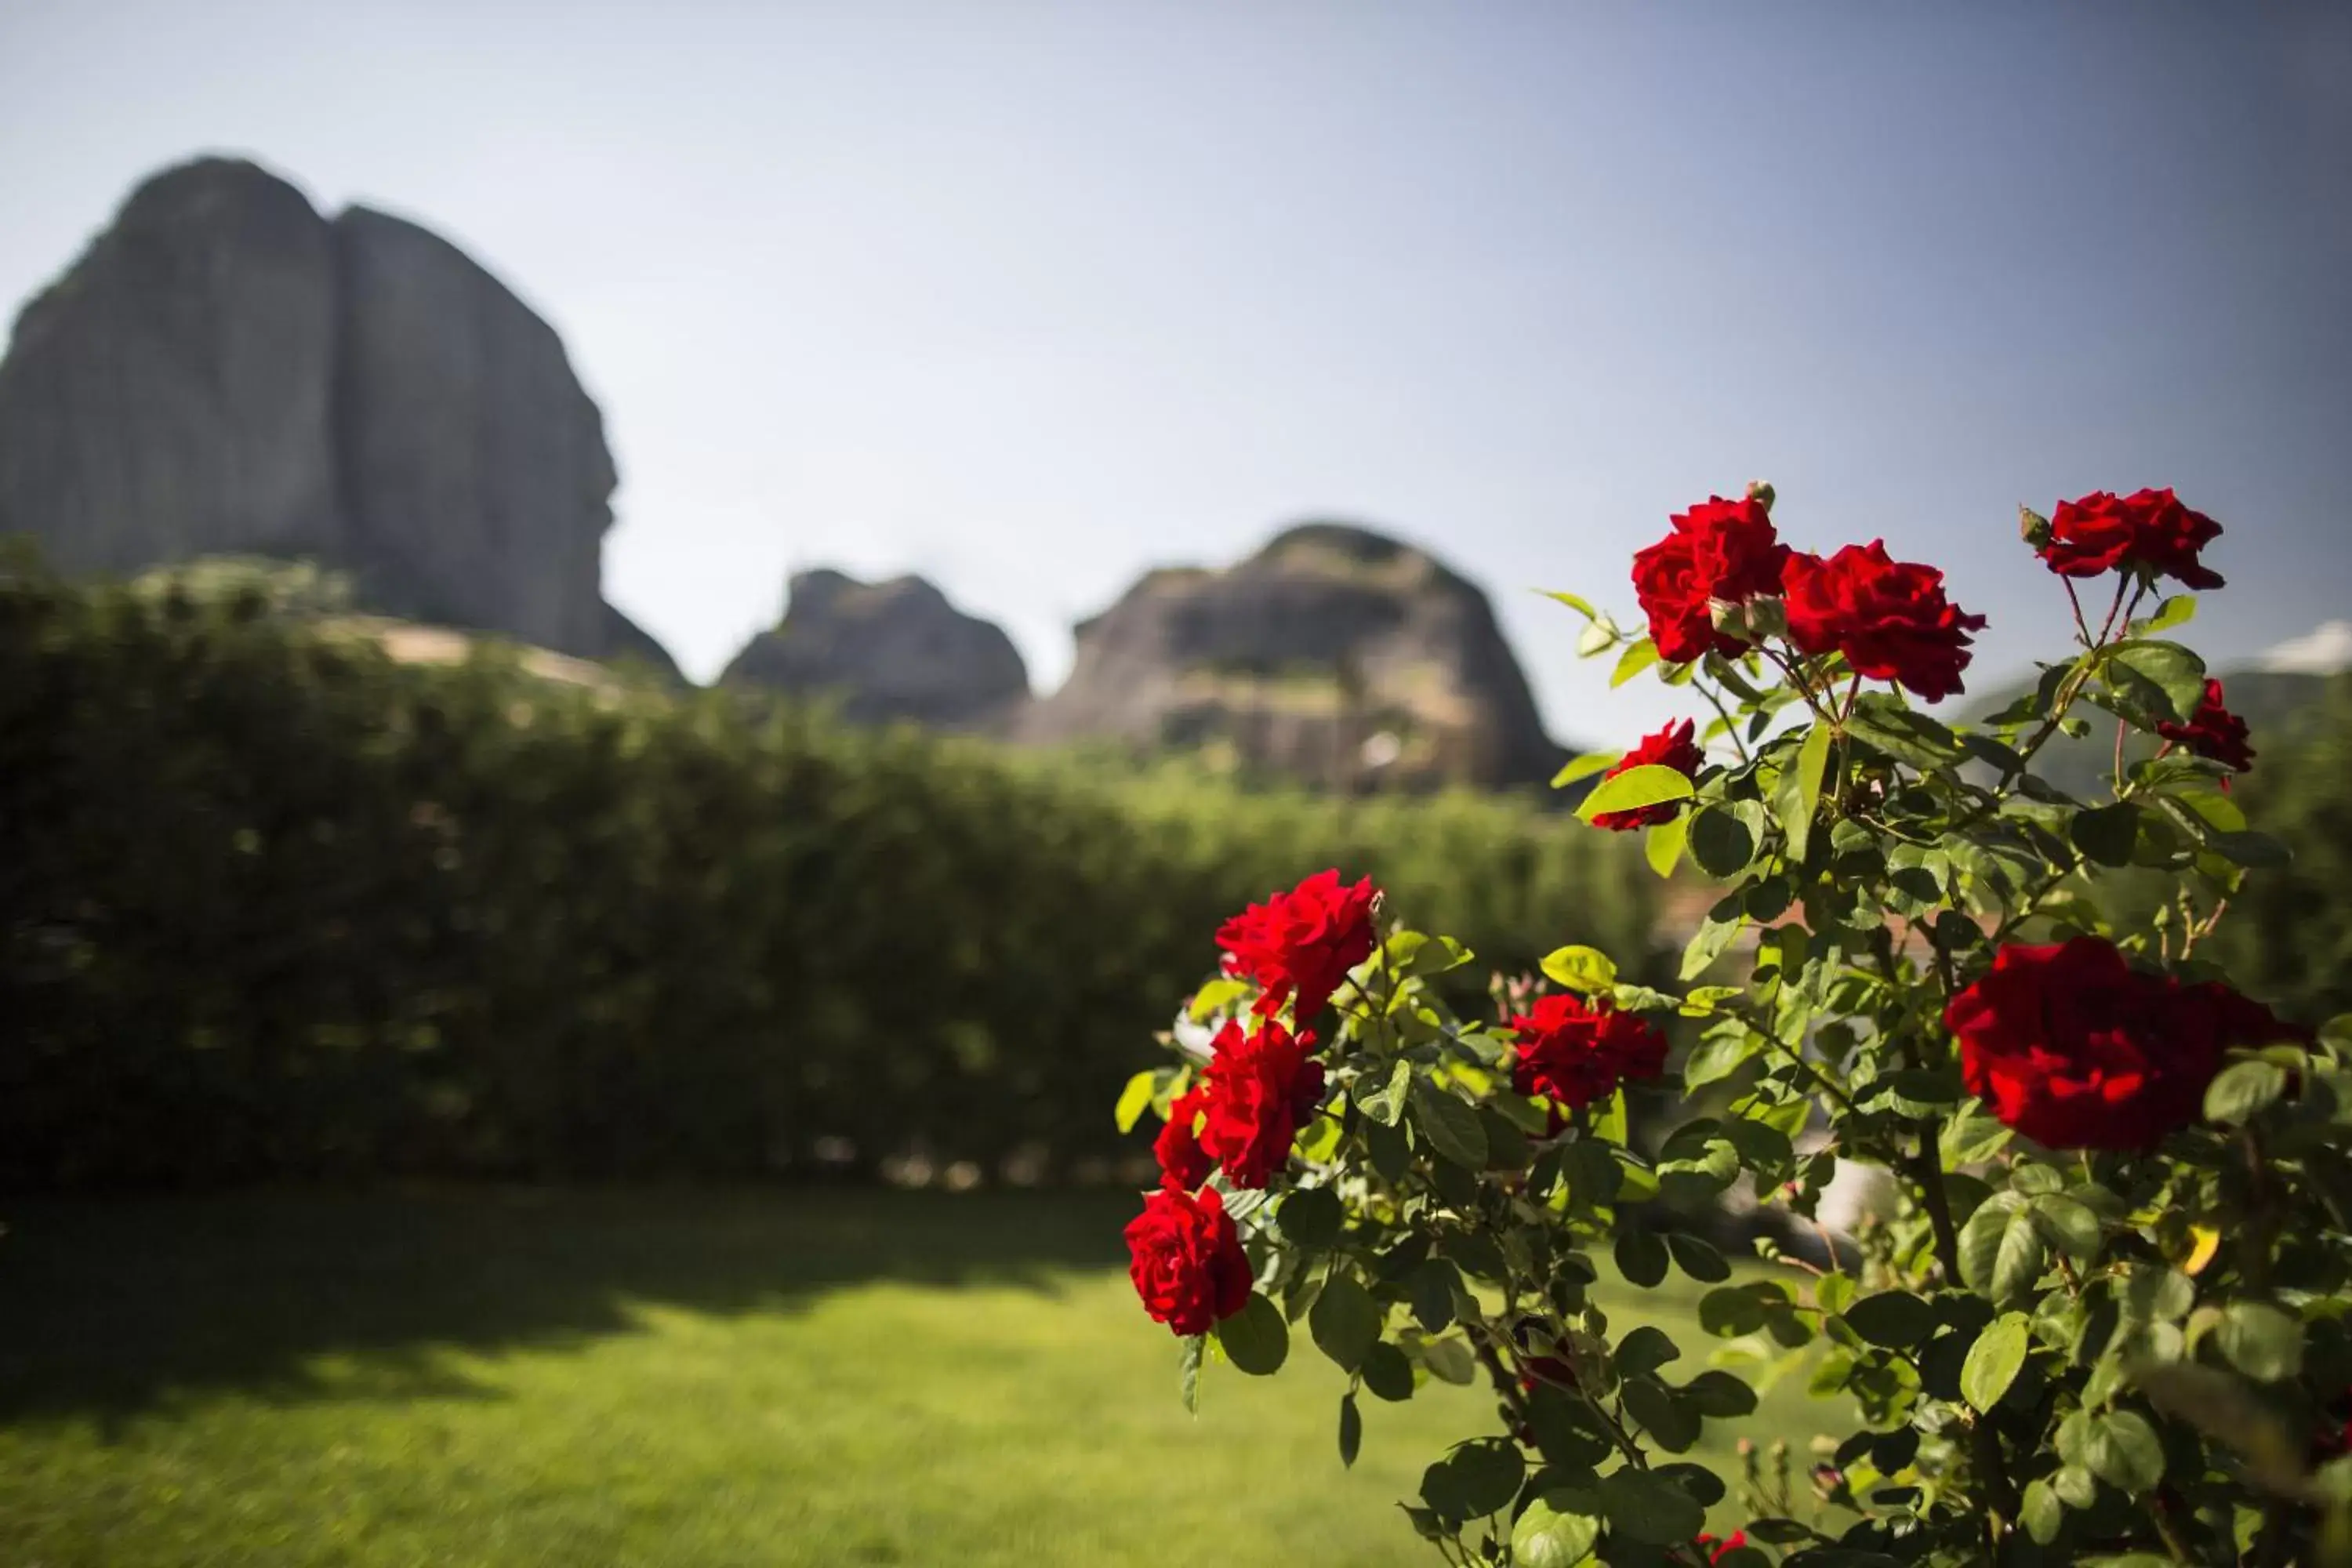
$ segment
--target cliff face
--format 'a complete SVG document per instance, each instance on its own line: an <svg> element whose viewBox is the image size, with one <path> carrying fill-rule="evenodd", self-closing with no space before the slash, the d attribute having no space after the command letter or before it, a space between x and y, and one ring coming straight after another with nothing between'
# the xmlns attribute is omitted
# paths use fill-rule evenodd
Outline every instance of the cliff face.
<svg viewBox="0 0 2352 1568"><path fill-rule="evenodd" d="M1340 789L1544 783L1563 755L1544 733L1530 690L1482 591L1423 552L1358 526L1311 522L1283 532L1255 555L1225 570L1181 569L1150 573L1108 611L1078 626L1075 667L1067 684L1023 716L1022 737L1049 743L1107 735L1143 747L1225 747L1254 766Z"/></svg>
<svg viewBox="0 0 2352 1568"><path fill-rule="evenodd" d="M352 574L362 603L387 613L493 631L583 658L629 653L667 668L667 655L601 598L601 544L615 477L596 407L575 380L555 332L486 270L425 228L359 207L325 220L294 187L248 163L207 158L151 177L68 273L24 309L0 370L0 533L30 533L62 570L117 573L222 552L313 558Z"/></svg>
<svg viewBox="0 0 2352 1568"><path fill-rule="evenodd" d="M995 624L959 612L933 584L914 575L867 584L829 569L795 574L790 584L786 613L778 626L755 637L728 666L721 682L833 699L847 718L865 722L907 720L940 728L992 732L1005 730L1030 695L1025 667L1009 637Z"/></svg>

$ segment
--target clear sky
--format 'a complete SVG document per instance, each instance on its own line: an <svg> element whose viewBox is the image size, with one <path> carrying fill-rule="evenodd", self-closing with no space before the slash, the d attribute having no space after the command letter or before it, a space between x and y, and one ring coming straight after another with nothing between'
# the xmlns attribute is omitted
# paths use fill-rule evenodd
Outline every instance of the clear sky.
<svg viewBox="0 0 2352 1568"><path fill-rule="evenodd" d="M588 0L348 4L0 0L0 300L18 300L67 263L142 174L204 150L255 155L332 207L355 199L419 218L464 246L552 320L604 414L622 478L605 554L608 594L705 678L779 610L788 569L919 570L1014 634L1043 688L1067 668L1069 630L1153 563L1229 561L1301 515L1361 518L1427 544L1488 587L1561 738L1601 742L1664 716L1673 699L1573 660L1574 618L1526 590L1569 585L1630 605L1626 562L1679 505L1764 474L1780 484L1783 533L1811 549L1884 535L1896 554L1945 565L1958 602L1992 616L1972 685L2014 673L2056 630L2062 599L2014 540L2015 504L2167 482L2229 529L2207 558L2231 578L2195 629L2210 651L2240 658L2344 613L2352 578L2352 6L2099 1L1971 5L1339 0L596 5Z"/></svg>

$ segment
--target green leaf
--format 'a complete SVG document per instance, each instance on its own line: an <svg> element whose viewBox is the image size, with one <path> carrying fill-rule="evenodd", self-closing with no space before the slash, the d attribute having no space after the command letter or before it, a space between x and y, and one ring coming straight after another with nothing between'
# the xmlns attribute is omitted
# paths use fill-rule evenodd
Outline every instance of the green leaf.
<svg viewBox="0 0 2352 1568"><path fill-rule="evenodd" d="M1600 1482L1602 1505L1612 1529L1631 1540L1653 1546L1682 1546L1690 1542L1705 1526L1705 1510L1694 1498L1672 1482L1657 1475L1628 1467L1613 1472Z"/></svg>
<svg viewBox="0 0 2352 1568"><path fill-rule="evenodd" d="M1630 811L1692 797L1696 792L1692 779L1678 770L1657 764L1643 764L1634 766L1601 782L1578 807L1577 816L1589 823L1599 814Z"/></svg>
<svg viewBox="0 0 2352 1568"><path fill-rule="evenodd" d="M1465 1342L1455 1337L1431 1341L1421 1346L1421 1360L1439 1380L1459 1386L1465 1386L1474 1381L1476 1368L1473 1352Z"/></svg>
<svg viewBox="0 0 2352 1568"><path fill-rule="evenodd" d="M1710 1032L1693 1050L1684 1066L1685 1090L1694 1090L1726 1078L1764 1049L1765 1043L1761 1037L1743 1026Z"/></svg>
<svg viewBox="0 0 2352 1568"><path fill-rule="evenodd" d="M2195 595L2184 594L2165 598L2155 613L2148 616L2131 622L2128 628L2134 636L2144 636L2170 629L2192 620L2198 606Z"/></svg>
<svg viewBox="0 0 2352 1568"><path fill-rule="evenodd" d="M1580 595L1570 592L1559 590L1539 590L1542 595L1580 612L1590 620L1598 617L1599 613L1591 603Z"/></svg>
<svg viewBox="0 0 2352 1568"><path fill-rule="evenodd" d="M1643 637L1629 645L1620 658L1611 676L1610 686L1617 689L1659 661L1657 649L1652 638Z"/></svg>
<svg viewBox="0 0 2352 1568"><path fill-rule="evenodd" d="M2157 716L2184 722L2192 719L2202 700L2207 669L2201 658L2191 650L2176 643L2156 640L2136 640L2118 644L2108 653L2105 672L2111 685L2117 685L2119 670L2155 689L2166 709Z"/></svg>
<svg viewBox="0 0 2352 1568"><path fill-rule="evenodd" d="M1412 1099L1416 1126L1440 1154L1455 1164L1473 1172L1484 1170L1488 1151L1486 1129L1475 1110L1454 1095L1423 1079L1414 1083Z"/></svg>
<svg viewBox="0 0 2352 1568"><path fill-rule="evenodd" d="M1601 952L1589 946L1572 945L1556 949L1541 960L1542 973L1565 988L1590 995L1608 989L1615 984L1618 972L1616 964Z"/></svg>
<svg viewBox="0 0 2352 1568"><path fill-rule="evenodd" d="M1560 788L1613 767L1625 755L1621 751L1584 753L1575 757L1559 769L1551 781L1551 788Z"/></svg>
<svg viewBox="0 0 2352 1568"><path fill-rule="evenodd" d="M1433 1475L1424 1473L1423 1496L1443 1512L1464 1519L1483 1517L1511 1505L1525 1477L1525 1459L1517 1446L1499 1439L1481 1439L1465 1443L1430 1470L1444 1472L1433 1496Z"/></svg>
<svg viewBox="0 0 2352 1568"><path fill-rule="evenodd" d="M2262 1384L2282 1382L2300 1375L2303 1361L2303 1330L2299 1321L2277 1308L2258 1302L2242 1300L2230 1303L2214 1335L2216 1344L2231 1363L2248 1377Z"/></svg>
<svg viewBox="0 0 2352 1568"><path fill-rule="evenodd" d="M1703 1330L1723 1339L1748 1334L1765 1326L1766 1308L1746 1287L1727 1287L1708 1291L1699 1301L1698 1315Z"/></svg>
<svg viewBox="0 0 2352 1568"><path fill-rule="evenodd" d="M1338 1428L1338 1448L1344 1468L1351 1468L1360 1452L1362 1434L1361 1415L1353 1392L1341 1395Z"/></svg>
<svg viewBox="0 0 2352 1568"><path fill-rule="evenodd" d="M1696 812L1689 821L1689 851L1694 861L1711 877L1725 880L1742 873L1753 860L1758 847L1758 837L1741 816L1725 805L1711 805Z"/></svg>
<svg viewBox="0 0 2352 1568"><path fill-rule="evenodd" d="M1592 1555L1601 1531L1598 1500L1560 1489L1548 1492L1529 1503L1514 1525L1511 1541L1513 1563L1519 1568L1575 1568Z"/></svg>
<svg viewBox="0 0 2352 1568"><path fill-rule="evenodd" d="M1215 1331L1219 1342L1236 1369L1246 1374L1263 1376L1276 1373L1286 1360L1289 1342L1287 1326L1279 1309L1263 1294L1253 1292L1241 1310L1217 1323Z"/></svg>
<svg viewBox="0 0 2352 1568"><path fill-rule="evenodd" d="M1995 1119L1979 1101L1970 1100L1955 1110L1939 1135L1939 1152L1948 1168L1986 1162L2013 1140L2013 1131Z"/></svg>
<svg viewBox="0 0 2352 1568"><path fill-rule="evenodd" d="M1702 1283L1719 1283L1729 1279L1731 1271L1727 1262L1714 1246L1696 1235L1675 1230L1665 1237L1666 1245L1675 1263L1690 1278Z"/></svg>
<svg viewBox="0 0 2352 1568"><path fill-rule="evenodd" d="M2042 1194L2032 1196L2030 1207L2046 1240L2077 1262L2086 1263L2097 1256L2102 1243L2102 1231L2097 1215L2082 1202L2061 1194Z"/></svg>
<svg viewBox="0 0 2352 1568"><path fill-rule="evenodd" d="M1613 1358L1621 1376L1631 1377L1648 1373L1680 1358L1682 1352L1668 1335L1654 1326L1642 1325L1633 1330L1620 1343Z"/></svg>
<svg viewBox="0 0 2352 1568"><path fill-rule="evenodd" d="M1971 1216L1959 1234L1960 1272L1970 1287L2000 1303L2025 1293L2041 1275L2044 1258L2042 1244L2026 1201L2021 1194L2003 1193L1988 1199Z"/></svg>
<svg viewBox="0 0 2352 1568"><path fill-rule="evenodd" d="M1247 981L1222 976L1204 984L1194 995L1190 1005L1190 1015L1193 1022L1202 1022L1246 996L1252 988Z"/></svg>
<svg viewBox="0 0 2352 1568"><path fill-rule="evenodd" d="M1630 1228L1621 1232L1614 1244L1613 1256L1620 1274L1630 1283L1645 1289L1655 1287L1664 1279L1668 1267L1668 1253L1664 1243L1654 1233L1644 1229Z"/></svg>
<svg viewBox="0 0 2352 1568"><path fill-rule="evenodd" d="M1676 816L1664 822L1652 824L1644 833L1644 856L1652 869L1661 878L1671 877L1685 847L1688 830L1687 816Z"/></svg>
<svg viewBox="0 0 2352 1568"><path fill-rule="evenodd" d="M2070 826L2070 836L2075 847L2089 860L2114 868L2129 864L2138 837L2139 808L2128 800L2075 814Z"/></svg>
<svg viewBox="0 0 2352 1568"><path fill-rule="evenodd" d="M1455 1311L1454 1295L1459 1277L1453 1266L1439 1258L1425 1261L1414 1273L1411 1303L1415 1319L1427 1333L1440 1334L1453 1322Z"/></svg>
<svg viewBox="0 0 2352 1568"><path fill-rule="evenodd" d="M1406 1098L1412 1080L1411 1064L1402 1058L1393 1064L1385 1083L1375 1089L1367 1089L1368 1079L1358 1079L1353 1091L1356 1104L1365 1117L1382 1127L1396 1127L1402 1120Z"/></svg>
<svg viewBox="0 0 2352 1568"><path fill-rule="evenodd" d="M1198 1415L1198 1382L1204 1352L1206 1335L1185 1336L1180 1352L1180 1392L1182 1404L1187 1412Z"/></svg>
<svg viewBox="0 0 2352 1568"><path fill-rule="evenodd" d="M1757 1391L1741 1378L1723 1370L1709 1370L1697 1375L1679 1391L1685 1404L1700 1415L1710 1419L1731 1419L1752 1414L1759 1405Z"/></svg>
<svg viewBox="0 0 2352 1568"><path fill-rule="evenodd" d="M1679 978L1685 983L1696 979L1732 944L1746 923L1744 920L1718 921L1709 919L1704 922L1686 946L1679 968Z"/></svg>
<svg viewBox="0 0 2352 1568"><path fill-rule="evenodd" d="M2242 1059L2230 1064L2208 1084L2202 1108L2208 1120L2235 1126L2251 1121L2284 1095L2289 1079L2284 1069L2262 1059Z"/></svg>
<svg viewBox="0 0 2352 1568"><path fill-rule="evenodd" d="M1380 1398L1392 1403L1409 1400L1414 1392L1414 1379L1412 1363L1400 1348L1384 1342L1375 1344L1366 1357L1360 1371L1363 1385Z"/></svg>
<svg viewBox="0 0 2352 1568"><path fill-rule="evenodd" d="M2049 1481L2036 1479L2026 1486L2022 1500L2022 1519L2028 1533L2037 1544L2047 1546L2055 1542L2063 1524L2065 1509Z"/></svg>
<svg viewBox="0 0 2352 1568"><path fill-rule="evenodd" d="M1282 1200L1276 1211L1276 1221L1284 1238L1299 1247L1314 1250L1328 1247L1338 1237L1344 1222L1344 1211L1337 1195L1327 1187L1296 1189Z"/></svg>
<svg viewBox="0 0 2352 1568"><path fill-rule="evenodd" d="M2093 1507L2097 1496L2095 1479L2087 1469L2078 1464L2071 1462L2063 1466L2050 1478L2050 1485L2054 1495L2069 1509L2083 1510Z"/></svg>
<svg viewBox="0 0 2352 1568"><path fill-rule="evenodd" d="M1131 1132L1144 1111L1151 1104L1156 1091L1157 1069L1146 1069L1137 1073L1128 1081L1118 1100L1115 1114L1118 1130L1122 1134Z"/></svg>
<svg viewBox="0 0 2352 1568"><path fill-rule="evenodd" d="M1812 823L1816 816L1832 738L1831 730L1825 722L1816 721L1800 746L1793 767L1783 777L1776 792L1776 811L1786 838L1788 860L1793 864L1805 860Z"/></svg>
<svg viewBox="0 0 2352 1568"><path fill-rule="evenodd" d="M2082 1461L2094 1474L2134 1496L2155 1488L2164 1477L2165 1462L2161 1442L2152 1424L2135 1412L2119 1410L2092 1418Z"/></svg>
<svg viewBox="0 0 2352 1568"><path fill-rule="evenodd" d="M1363 1286L1349 1276L1339 1275L1328 1280L1309 1313L1310 1332L1318 1348L1345 1371L1357 1371L1371 1346L1378 1342L1383 1314Z"/></svg>
<svg viewBox="0 0 2352 1568"><path fill-rule="evenodd" d="M1646 1376L1628 1379L1622 1385L1620 1393L1626 1409L1639 1426L1669 1452L1685 1452L1698 1438L1701 1424L1694 1412L1685 1409L1663 1384Z"/></svg>
<svg viewBox="0 0 2352 1568"><path fill-rule="evenodd" d="M1900 1291L1886 1291L1862 1298L1848 1308L1843 1317L1855 1332L1873 1344L1897 1349L1916 1343L1932 1332L1937 1323L1936 1308L1917 1296Z"/></svg>
<svg viewBox="0 0 2352 1568"><path fill-rule="evenodd" d="M2004 1394L2024 1364L2030 1342L2031 1321L2024 1313L2005 1313L1979 1334L1962 1364L1959 1380L1962 1395L1979 1413L1989 1413Z"/></svg>

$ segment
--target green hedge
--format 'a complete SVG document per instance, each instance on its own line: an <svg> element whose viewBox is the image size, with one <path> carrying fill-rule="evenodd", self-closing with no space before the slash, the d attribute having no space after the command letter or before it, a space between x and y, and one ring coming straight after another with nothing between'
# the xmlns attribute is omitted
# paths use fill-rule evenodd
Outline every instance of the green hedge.
<svg viewBox="0 0 2352 1568"><path fill-rule="evenodd" d="M971 743L842 726L822 714L650 686L601 691L539 679L496 648L453 668L396 664L371 639L283 612L255 580L74 588L18 570L0 586L0 1184L14 1189L395 1173L577 1177L790 1173L910 1150L990 1165L1035 1145L1054 1168L1124 1149L1103 1109L1214 956L1210 933L1242 901L1329 863L1378 876L1426 928L1460 932L1489 963L1517 969L1569 940L1644 953L1653 914L1645 874L1619 843L1528 804L1469 798L1355 803L1238 791L1173 773L1131 779Z"/></svg>

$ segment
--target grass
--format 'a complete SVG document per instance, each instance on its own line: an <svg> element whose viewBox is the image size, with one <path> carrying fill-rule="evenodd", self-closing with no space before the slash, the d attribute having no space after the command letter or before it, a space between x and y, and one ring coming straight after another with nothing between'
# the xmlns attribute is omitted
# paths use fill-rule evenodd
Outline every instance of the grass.
<svg viewBox="0 0 2352 1568"><path fill-rule="evenodd" d="M17 1568L473 1564L1083 1564L1101 1568L1192 1562L1419 1564L1433 1561L1392 1508L1447 1443L1493 1427L1491 1397L1435 1384L1400 1406L1369 1401L1362 1458L1343 1472L1333 1444L1339 1376L1298 1334L1291 1364L1271 1381L1211 1368L1197 1421L1177 1401L1173 1340L1139 1313L1120 1268L1127 1197L873 1193L475 1193L262 1194L203 1200L15 1205L0 1248L0 1561ZM1656 1291L1616 1294L1619 1325L1655 1321L1695 1348L1695 1287L1679 1279ZM1810 1432L1802 1392L1780 1390L1764 1413L1780 1429Z"/></svg>

